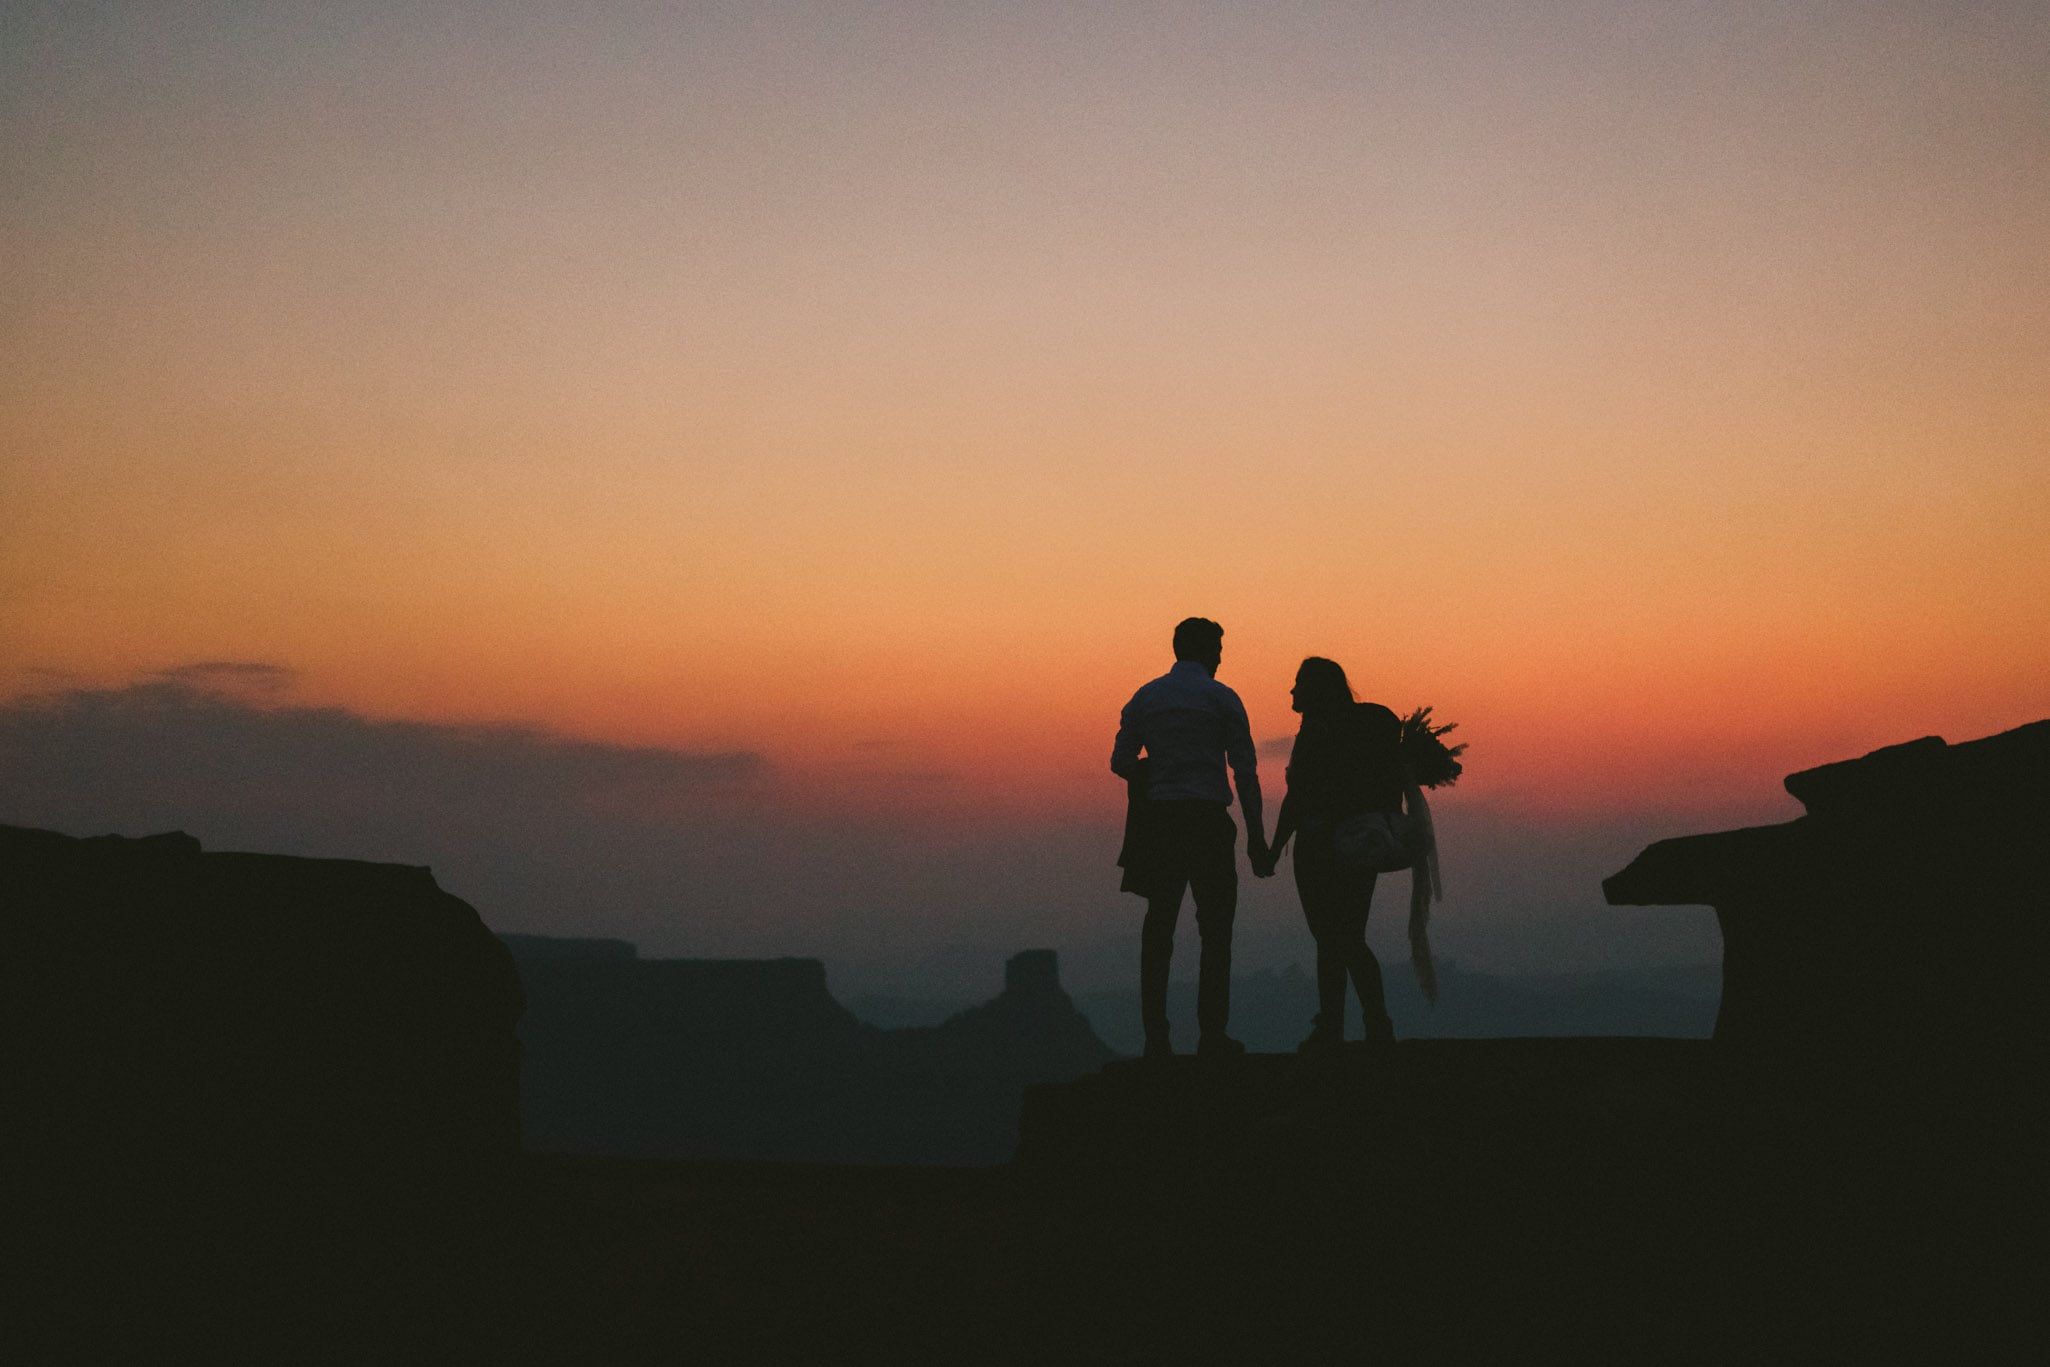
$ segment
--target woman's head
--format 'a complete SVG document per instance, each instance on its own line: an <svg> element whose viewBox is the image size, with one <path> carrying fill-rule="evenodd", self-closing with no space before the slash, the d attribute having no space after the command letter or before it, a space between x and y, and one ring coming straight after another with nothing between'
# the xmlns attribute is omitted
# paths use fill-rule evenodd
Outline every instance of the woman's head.
<svg viewBox="0 0 2050 1367"><path fill-rule="evenodd" d="M1332 660L1321 657L1308 657L1300 664L1291 693L1293 711L1306 714L1329 710L1352 703L1356 700L1342 667Z"/></svg>

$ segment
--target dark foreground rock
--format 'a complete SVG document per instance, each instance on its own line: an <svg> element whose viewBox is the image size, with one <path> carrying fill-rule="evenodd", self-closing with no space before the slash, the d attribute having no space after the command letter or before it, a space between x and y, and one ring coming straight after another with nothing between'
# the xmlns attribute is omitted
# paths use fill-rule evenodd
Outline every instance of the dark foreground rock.
<svg viewBox="0 0 2050 1367"><path fill-rule="evenodd" d="M1417 1041L1315 1067L1273 1056L1155 1071L1129 1066L1032 1093L1025 1160L1006 1167L954 1168L533 1156L491 1185L407 1192L381 1201L183 1207L149 1202L137 1241L69 1303L71 1359L537 1363L972 1362L976 1363L2040 1361L2040 1237L2008 1169L1931 1150L1885 1112L1823 1113L1785 1096L1765 1105L1705 1041ZM26 1301L49 1328L50 1297Z"/></svg>
<svg viewBox="0 0 2050 1367"><path fill-rule="evenodd" d="M1652 845L1602 885L1610 903L1648 905L1705 904L1714 907L1724 937L1723 992L1714 1038L1727 1046L1827 1074L1881 1069L1895 1085L1956 1087L1969 1074L1981 1097L1996 1100L2040 1076L2050 1032L2044 987L2050 941L2050 720L1953 746L1933 736L1791 775L1784 785L1808 810L1802 818L1777 825L1678 837Z"/></svg>
<svg viewBox="0 0 2050 1367"><path fill-rule="evenodd" d="M1873 1199L1918 1202L1967 1182L1990 1200L1997 1194L2038 1235L2044 1188L2040 1157L2050 1143L2041 1094L2050 1048L2050 721L1953 746L1932 736L1788 776L1784 785L1808 810L1802 818L1778 825L1679 837L1655 843L1603 884L1611 903L1714 906L1724 937L1723 994L1713 1041L1730 1066L1752 1079L1743 1109L1780 1106L1840 1150L1879 1143L1915 1160Z"/></svg>
<svg viewBox="0 0 2050 1367"><path fill-rule="evenodd" d="M1123 1060L1079 1082L1033 1088L1027 1095L1017 1160L1026 1169L1125 1182L1204 1172L1231 1172L1250 1183L1287 1182L1325 1170L1514 1163L1540 1168L1600 1150L1611 1164L1631 1164L1648 1152L1666 1156L1703 1143L1710 1118L1728 1115L1733 1082L1709 1042L1634 1038L1415 1040L1377 1047L1356 1043L1331 1056L1251 1055L1222 1064L1186 1055L1161 1063Z"/></svg>
<svg viewBox="0 0 2050 1367"><path fill-rule="evenodd" d="M237 1344L340 1344L369 1307L427 1295L448 1266L451 1234L496 1203L484 1189L508 1179L519 1154L516 1021L522 996L510 958L467 904L439 889L425 868L207 851L188 835L78 840L52 832L0 826L0 1078L0 1256L16 1311L0 1318L0 1359L20 1362L230 1360Z"/></svg>
<svg viewBox="0 0 2050 1367"><path fill-rule="evenodd" d="M76 839L46 831L0 826L0 1032L14 1085L9 1110L16 1137L64 1154L84 1147L201 1153L227 1161L316 1153L337 1164L387 1157L510 1155L519 1149L516 1034L522 992L510 958L467 904L440 889L426 868L207 850L189 836Z"/></svg>

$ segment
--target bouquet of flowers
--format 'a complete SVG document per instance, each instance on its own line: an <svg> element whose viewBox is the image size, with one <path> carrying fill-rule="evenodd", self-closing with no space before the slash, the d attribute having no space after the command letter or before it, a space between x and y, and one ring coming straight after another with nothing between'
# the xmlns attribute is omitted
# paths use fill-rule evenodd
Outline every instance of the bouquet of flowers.
<svg viewBox="0 0 2050 1367"><path fill-rule="evenodd" d="M1405 804L1420 833L1421 854L1413 867L1409 929L1412 968L1426 1001L1436 1004L1437 980L1428 934L1430 904L1443 896L1434 829L1429 809L1420 789L1452 785L1464 770L1459 757L1467 747L1464 743L1448 747L1440 737L1456 728L1456 723L1436 724L1431 720L1431 708L1426 705L1401 720L1400 750L1411 784L1405 795Z"/></svg>
<svg viewBox="0 0 2050 1367"><path fill-rule="evenodd" d="M1434 788L1453 784L1464 770L1459 758L1467 747L1465 743L1447 746L1440 737L1457 728L1457 723L1435 724L1431 719L1432 709L1425 705L1402 720L1400 738L1401 753L1419 787Z"/></svg>

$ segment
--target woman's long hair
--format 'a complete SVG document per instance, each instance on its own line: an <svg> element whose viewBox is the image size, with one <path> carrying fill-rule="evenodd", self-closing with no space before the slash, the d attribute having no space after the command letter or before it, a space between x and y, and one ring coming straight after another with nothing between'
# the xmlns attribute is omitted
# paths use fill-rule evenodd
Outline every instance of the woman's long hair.
<svg viewBox="0 0 2050 1367"><path fill-rule="evenodd" d="M1314 711L1328 711L1357 701L1342 666L1325 657L1306 657L1298 668L1297 681L1301 691L1297 698L1306 717Z"/></svg>

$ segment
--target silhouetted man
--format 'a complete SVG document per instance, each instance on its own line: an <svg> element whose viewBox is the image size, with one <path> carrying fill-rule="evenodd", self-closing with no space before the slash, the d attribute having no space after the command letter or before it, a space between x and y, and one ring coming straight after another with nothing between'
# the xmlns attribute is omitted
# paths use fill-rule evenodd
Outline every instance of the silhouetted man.
<svg viewBox="0 0 2050 1367"><path fill-rule="evenodd" d="M1123 888L1147 897L1141 949L1141 1009L1149 1060L1171 1055L1166 1004L1170 960L1184 889L1193 891L1201 948L1198 996L1199 1056L1242 1054L1245 1048L1227 1035L1232 937L1238 882L1228 760L1247 824L1247 853L1256 870L1263 868L1265 845L1255 751L1245 710L1235 691L1214 679L1221 659L1222 627L1208 619L1191 617L1174 628L1174 668L1139 688L1123 710L1110 766L1131 788L1125 847L1118 862L1126 869Z"/></svg>

